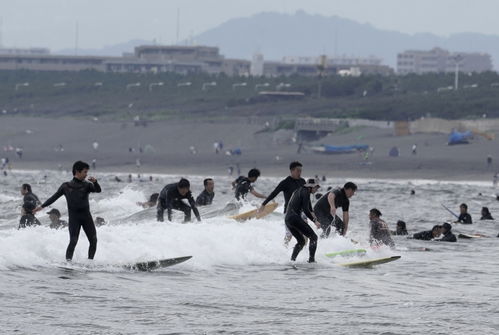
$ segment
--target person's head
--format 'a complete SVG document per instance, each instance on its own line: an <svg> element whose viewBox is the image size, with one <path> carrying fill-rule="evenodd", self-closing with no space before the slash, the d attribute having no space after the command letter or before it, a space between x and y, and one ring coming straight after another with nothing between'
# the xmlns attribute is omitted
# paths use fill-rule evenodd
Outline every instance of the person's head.
<svg viewBox="0 0 499 335"><path fill-rule="evenodd" d="M51 221L52 222L58 222L60 218L61 215L58 209L53 208L46 214L48 214Z"/></svg>
<svg viewBox="0 0 499 335"><path fill-rule="evenodd" d="M206 191L210 193L213 193L214 189L214 180L211 178L206 178L205 180L204 178L203 184Z"/></svg>
<svg viewBox="0 0 499 335"><path fill-rule="evenodd" d="M463 214L467 213L468 208L467 204L463 203L462 203L459 208L460 208L460 213Z"/></svg>
<svg viewBox="0 0 499 335"><path fill-rule="evenodd" d="M106 224L106 222L104 218L100 217L96 217L95 221L95 225L99 227L100 226L102 226Z"/></svg>
<svg viewBox="0 0 499 335"><path fill-rule="evenodd" d="M376 219L381 217L382 215L382 213L377 209L376 208L372 208L369 212L369 219Z"/></svg>
<svg viewBox="0 0 499 335"><path fill-rule="evenodd" d="M410 192L411 195L415 195L415 191L413 188Z"/></svg>
<svg viewBox="0 0 499 335"><path fill-rule="evenodd" d="M309 178L304 186L305 187L309 188L312 195L313 194L317 192L317 191L320 187L318 179L314 178Z"/></svg>
<svg viewBox="0 0 499 335"><path fill-rule="evenodd" d="M190 184L189 180L185 179L186 178L181 178L177 185L177 188L179 192L182 196L184 196L189 192L190 188Z"/></svg>
<svg viewBox="0 0 499 335"><path fill-rule="evenodd" d="M73 164L72 171L73 175L76 179L83 180L87 177L88 171L90 167L89 166L86 162L80 161L78 161Z"/></svg>
<svg viewBox="0 0 499 335"><path fill-rule="evenodd" d="M24 195L32 192L31 185L29 184L23 184L21 187L21 194Z"/></svg>
<svg viewBox="0 0 499 335"><path fill-rule="evenodd" d="M446 222L446 224L445 222L442 226L442 233L444 233L444 234L451 231L452 227L451 224L450 224Z"/></svg>
<svg viewBox="0 0 499 335"><path fill-rule="evenodd" d="M150 202L156 204L157 201L159 196L159 193L154 193L150 196L149 201Z"/></svg>
<svg viewBox="0 0 499 335"><path fill-rule="evenodd" d="M433 237L438 237L442 232L442 226L440 225L435 225L432 229L432 233Z"/></svg>
<svg viewBox="0 0 499 335"><path fill-rule="evenodd" d="M248 178L252 183L256 181L260 175L260 171L258 169L254 168L248 172Z"/></svg>
<svg viewBox="0 0 499 335"><path fill-rule="evenodd" d="M406 231L407 229L406 227L406 223L404 221L400 220L398 220L396 225L397 227L397 231Z"/></svg>
<svg viewBox="0 0 499 335"><path fill-rule="evenodd" d="M489 211L488 207L482 207L481 212L482 216L490 215L490 211Z"/></svg>
<svg viewBox="0 0 499 335"><path fill-rule="evenodd" d="M290 174L293 179L297 179L301 178L302 169L302 165L301 163L297 161L294 161L289 164Z"/></svg>
<svg viewBox="0 0 499 335"><path fill-rule="evenodd" d="M357 185L355 183L351 182L346 182L348 183L345 183L343 188L347 197L347 198L351 198L355 193L357 189Z"/></svg>

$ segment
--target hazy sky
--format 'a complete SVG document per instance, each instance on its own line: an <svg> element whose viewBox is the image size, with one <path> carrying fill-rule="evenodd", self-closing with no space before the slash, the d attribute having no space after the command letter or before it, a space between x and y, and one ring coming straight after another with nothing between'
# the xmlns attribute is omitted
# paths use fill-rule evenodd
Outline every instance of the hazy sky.
<svg viewBox="0 0 499 335"><path fill-rule="evenodd" d="M372 25L379 28L410 33L427 32L443 35L458 32L478 32L490 34L499 34L499 0L250 0L76 0L0 0L0 17L2 21L1 41L4 46L13 47L48 47L53 50L75 47L76 21L79 28L79 48L97 48L127 41L136 38L152 40L165 44L174 43L176 39L176 28L177 8L180 9L180 40L184 39L218 25L232 18L247 16L264 11L272 11L284 13L293 13L297 10L302 9L309 13L330 16L336 15Z"/></svg>

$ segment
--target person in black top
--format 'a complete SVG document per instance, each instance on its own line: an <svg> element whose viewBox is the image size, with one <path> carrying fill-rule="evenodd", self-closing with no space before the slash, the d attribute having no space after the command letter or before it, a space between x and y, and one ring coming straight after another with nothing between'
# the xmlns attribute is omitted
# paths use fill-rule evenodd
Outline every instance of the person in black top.
<svg viewBox="0 0 499 335"><path fill-rule="evenodd" d="M488 208L489 207L482 207L481 214L482 215L480 220L494 220L494 219L491 214Z"/></svg>
<svg viewBox="0 0 499 335"><path fill-rule="evenodd" d="M467 212L468 208L467 204L463 203L460 206L460 215L459 215L457 223L468 224L472 224L472 219L471 215Z"/></svg>
<svg viewBox="0 0 499 335"><path fill-rule="evenodd" d="M302 217L303 213L319 228L320 224L311 209L310 195L316 192L320 186L319 185L317 179L309 179L306 184L295 191L289 201L287 210L285 216L285 224L297 241L292 253L291 260L295 261L299 253L305 245L305 236L309 238L309 263L315 262L315 254L317 246L317 236L313 230Z"/></svg>
<svg viewBox="0 0 499 335"><path fill-rule="evenodd" d="M406 229L406 224L404 221L400 220L398 220L396 224L396 230L391 232L393 236L394 235L408 235L407 228Z"/></svg>
<svg viewBox="0 0 499 335"><path fill-rule="evenodd" d="M314 207L314 212L321 225L323 231L321 238L329 237L332 225L334 225L338 233L344 236L347 232L349 221L349 200L355 193L357 189L357 185L352 182L347 182L343 188L327 192L323 197L318 200ZM343 217L342 221L336 214L336 210L338 207L342 207Z"/></svg>
<svg viewBox="0 0 499 335"><path fill-rule="evenodd" d="M214 197L215 196L214 189L214 180L210 178L208 178L203 181L204 186L204 190L200 193L196 199L196 205L198 206L202 206L211 205Z"/></svg>
<svg viewBox="0 0 499 335"><path fill-rule="evenodd" d="M49 226L51 229L55 229L64 228L68 226L68 223L65 221L60 219L61 215L60 211L58 209L54 208L47 212L49 216L51 223Z"/></svg>
<svg viewBox="0 0 499 335"><path fill-rule="evenodd" d="M265 199L265 196L255 191L251 184L255 182L260 175L260 171L257 169L251 169L248 173L248 177L240 176L234 181L232 183L233 188L235 188L235 198L238 200L245 199L247 194L250 193L259 198Z"/></svg>
<svg viewBox="0 0 499 335"><path fill-rule="evenodd" d="M94 177L88 177L88 181L85 180L87 177L89 166L86 162L78 161L74 163L72 170L74 178L71 181L63 183L55 193L39 207L35 210L38 211L52 204L64 194L67 202L69 220L68 225L70 237L70 241L66 251L66 260L71 261L73 257L74 252L79 236L80 230L82 227L89 241L88 259L93 259L96 251L97 243L96 231L92 216L90 212L89 199L89 193L101 193L101 188L97 181Z"/></svg>
<svg viewBox="0 0 499 335"><path fill-rule="evenodd" d="M432 229L432 230L415 233L413 236L414 239L423 240L431 240L441 235L443 229L441 225L435 225Z"/></svg>
<svg viewBox="0 0 499 335"><path fill-rule="evenodd" d="M193 211L198 221L202 221L200 215L190 191L190 183L187 179L181 178L180 182L166 185L161 191L158 199L157 212L157 221L164 222L164 210L167 209L168 220L172 221L172 210L175 209L184 212L184 222L191 222L191 210ZM187 199L190 205L185 204L181 199Z"/></svg>
<svg viewBox="0 0 499 335"><path fill-rule="evenodd" d="M145 202L137 202L137 205L141 206L146 209L147 208L153 207L156 206L158 200L159 194L160 193L153 193L149 198L149 200Z"/></svg>
<svg viewBox="0 0 499 335"><path fill-rule="evenodd" d="M389 229L387 225L380 217L382 214L378 209L374 208L369 211L370 227L370 242L371 246L377 246L386 245L392 248L396 246L392 239L390 233Z"/></svg>
<svg viewBox="0 0 499 335"><path fill-rule="evenodd" d="M37 225L41 225L38 219L34 216L34 212L33 212L36 208L41 203L38 197L33 193L32 194L32 189L30 184L23 184L21 187L21 193L23 196L22 215L20 220L18 229L22 228L26 228L28 226Z"/></svg>
<svg viewBox="0 0 499 335"><path fill-rule="evenodd" d="M278 185L264 201L258 211L263 211L264 207L272 200L281 192L283 192L284 198L284 212L285 214L290 199L294 191L300 188L305 184L305 180L301 178L302 168L302 163L295 161L290 164L289 168L290 170L290 175L286 178L281 181ZM286 226L286 230L284 242L287 246L292 236Z"/></svg>
<svg viewBox="0 0 499 335"><path fill-rule="evenodd" d="M457 242L457 239L455 235L451 232L452 226L448 223L444 223L442 226L442 231L443 237L435 241L455 242Z"/></svg>

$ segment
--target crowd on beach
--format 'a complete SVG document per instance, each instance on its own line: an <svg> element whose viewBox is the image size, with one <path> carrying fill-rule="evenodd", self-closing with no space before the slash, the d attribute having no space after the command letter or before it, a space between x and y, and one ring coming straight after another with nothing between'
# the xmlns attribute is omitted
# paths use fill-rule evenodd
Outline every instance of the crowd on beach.
<svg viewBox="0 0 499 335"><path fill-rule="evenodd" d="M321 182L317 176L306 180L301 177L303 165L295 160L289 164L289 175L281 181L269 195L260 194L253 185L260 176L260 171L255 168L250 170L246 176L240 176L231 183L234 193L234 203L245 202L250 195L263 200L256 213L265 214L266 208L282 191L284 198L284 219L285 227L284 242L286 246L294 236L296 242L290 259L295 260L302 249L308 244L309 252L309 262L314 263L318 240L337 234L343 236L348 233L350 200L357 192L357 185L349 181L340 188L333 189L329 187L324 194L318 193ZM90 243L88 258L93 260L97 246L97 236L96 227L106 224L105 220L100 217L93 219L88 201L90 193L101 193L101 187L95 178L87 176L91 165L78 160L73 166L73 179L62 184L52 197L42 203L32 190L30 184L23 184L20 191L23 196L22 214L19 224L19 229L41 224L34 214L53 204L61 195L66 197L69 218L68 222L61 220L61 212L54 207L48 213L51 222L49 227L55 229L69 228L70 241L66 253L66 260L71 261L82 227ZM201 222L201 217L198 207L212 205L215 195L215 182L213 178L206 178L203 182L203 190L194 200L189 179L182 178L177 182L166 185L160 192L152 194L146 202L138 202L144 208L156 207L156 219L160 222L164 221L164 211L171 222L173 210L184 213L184 223L191 222L191 213ZM392 235L409 235L404 221L398 220L395 231L390 231L388 224L381 219L382 213L378 208L371 208L368 214L370 229L370 245L375 248L385 245L391 248L396 248ZM441 225L435 225L431 230L415 233L410 238L422 240L432 240L444 242L456 242L457 238L452 231L452 225L456 223L465 224L472 224L472 219L464 202L460 207L460 215L455 214L447 208L457 218L455 222L446 222ZM483 207L481 220L494 220L487 207ZM317 230L312 228L308 220L314 224ZM336 213L341 210L341 219ZM312 207L312 194L315 201ZM320 236L315 232L321 230ZM412 189L411 194L416 194Z"/></svg>

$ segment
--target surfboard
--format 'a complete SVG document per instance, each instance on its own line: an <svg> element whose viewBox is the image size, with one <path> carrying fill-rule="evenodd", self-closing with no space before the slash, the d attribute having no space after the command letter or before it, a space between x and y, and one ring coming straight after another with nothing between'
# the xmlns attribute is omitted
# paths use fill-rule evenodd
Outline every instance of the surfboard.
<svg viewBox="0 0 499 335"><path fill-rule="evenodd" d="M123 266L127 269L139 271L150 271L155 269L167 267L175 265L186 261L192 258L192 256L185 256L181 257L166 259L151 261L140 262Z"/></svg>
<svg viewBox="0 0 499 335"><path fill-rule="evenodd" d="M391 262L397 260L401 258L401 256L391 256L391 257L372 259L364 260L345 263L341 263L339 264L340 266L349 267L370 267L374 265L377 265L386 263Z"/></svg>
<svg viewBox="0 0 499 335"><path fill-rule="evenodd" d="M333 258L337 256L349 257L350 256L362 256L366 254L366 250L364 249L349 249L351 250L346 250L328 253L324 254L328 257Z"/></svg>
<svg viewBox="0 0 499 335"><path fill-rule="evenodd" d="M255 218L260 219L268 215L274 211L278 207L278 203L274 202L273 203L267 204L264 208L262 212L258 213L257 214L257 209L256 209L242 213L237 215L231 216L229 218L239 221L244 221Z"/></svg>
<svg viewBox="0 0 499 335"><path fill-rule="evenodd" d="M466 239L479 238L484 238L488 237L488 236L481 234L466 234L460 233L459 235L458 233L458 238Z"/></svg>

